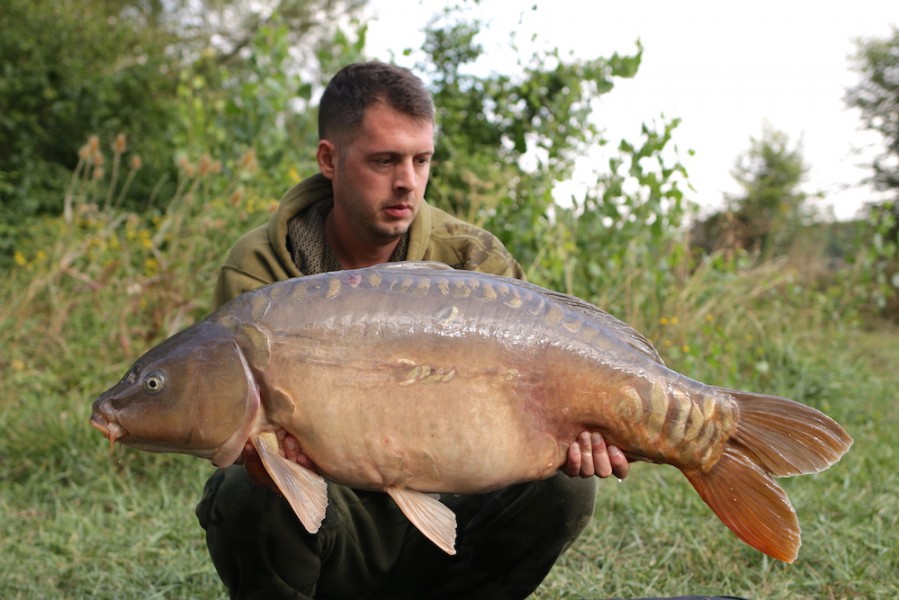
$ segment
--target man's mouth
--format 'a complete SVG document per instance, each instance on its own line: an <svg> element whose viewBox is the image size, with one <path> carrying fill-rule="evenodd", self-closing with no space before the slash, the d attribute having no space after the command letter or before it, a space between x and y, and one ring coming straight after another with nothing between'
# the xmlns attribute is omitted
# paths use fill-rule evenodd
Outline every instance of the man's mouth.
<svg viewBox="0 0 899 600"><path fill-rule="evenodd" d="M384 211L390 216L397 219L404 219L412 216L413 212L412 206L407 204L397 204L385 207Z"/></svg>

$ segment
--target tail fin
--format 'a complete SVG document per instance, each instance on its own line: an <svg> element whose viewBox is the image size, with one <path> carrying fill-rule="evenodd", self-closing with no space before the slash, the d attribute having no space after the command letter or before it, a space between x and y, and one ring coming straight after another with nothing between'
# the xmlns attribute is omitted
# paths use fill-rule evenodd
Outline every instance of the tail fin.
<svg viewBox="0 0 899 600"><path fill-rule="evenodd" d="M743 541L778 560L792 562L796 559L801 542L798 519L787 496L773 478L778 477L820 472L838 461L852 445L852 439L840 425L816 409L783 398L721 389L739 402L739 420L736 433L729 441L720 459L708 472L695 470L684 473L703 499L726 525Z"/></svg>

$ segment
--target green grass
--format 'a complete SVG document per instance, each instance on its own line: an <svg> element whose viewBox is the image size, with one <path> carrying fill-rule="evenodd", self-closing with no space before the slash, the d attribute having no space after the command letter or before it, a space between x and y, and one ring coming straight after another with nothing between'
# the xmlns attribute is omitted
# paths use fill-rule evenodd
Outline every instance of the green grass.
<svg viewBox="0 0 899 600"><path fill-rule="evenodd" d="M193 510L212 465L181 455L154 455L126 449L110 454L107 442L87 424L93 397L117 380L141 351L203 313L215 269L231 238L226 232L246 229L251 224L229 220L232 203L206 198L203 218L119 219L93 215L74 228L60 228L42 240L46 255L25 249L0 292L0 572L0 598L223 598L227 596L213 569ZM537 599L632 597L697 593L740 595L755 598L890 598L899 595L899 551L896 543L899 479L896 451L899 330L887 325L866 328L840 315L848 300L836 292L810 284L781 264L737 272L699 271L647 313L666 315L657 322L634 323L652 338L670 365L705 382L788 396L820 408L841 422L855 438L855 446L839 464L818 475L782 480L803 524L803 545L795 565L770 560L736 539L700 500L684 478L671 467L637 464L626 481L601 483L595 521L558 564L538 592ZM188 222L202 233L178 229Z"/></svg>

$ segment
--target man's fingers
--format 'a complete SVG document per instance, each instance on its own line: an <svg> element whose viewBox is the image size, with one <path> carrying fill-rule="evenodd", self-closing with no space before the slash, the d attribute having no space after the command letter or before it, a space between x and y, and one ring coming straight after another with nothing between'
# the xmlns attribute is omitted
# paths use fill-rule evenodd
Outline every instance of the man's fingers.
<svg viewBox="0 0 899 600"><path fill-rule="evenodd" d="M581 451L580 446L577 442L570 445L568 451L567 461L565 465L563 465L562 471L567 475L571 477L576 477L580 475L581 457Z"/></svg>
<svg viewBox="0 0 899 600"><path fill-rule="evenodd" d="M592 477L596 473L595 464L596 458L593 453L592 436L587 432L582 432L578 437L577 444L580 448L581 460L580 464L579 475L584 478Z"/></svg>
<svg viewBox="0 0 899 600"><path fill-rule="evenodd" d="M592 454L593 470L596 475L602 478L609 477L613 471L607 447L601 434L594 432L589 437L589 441L591 445Z"/></svg>
<svg viewBox="0 0 899 600"><path fill-rule="evenodd" d="M628 475L630 467L630 463L622 451L616 446L608 446L608 454L611 465L611 473L615 475L618 479L624 479Z"/></svg>
<svg viewBox="0 0 899 600"><path fill-rule="evenodd" d="M287 434L283 440L283 448L285 457L289 460L294 462L298 462L298 457L300 454L300 448L298 442L294 436Z"/></svg>

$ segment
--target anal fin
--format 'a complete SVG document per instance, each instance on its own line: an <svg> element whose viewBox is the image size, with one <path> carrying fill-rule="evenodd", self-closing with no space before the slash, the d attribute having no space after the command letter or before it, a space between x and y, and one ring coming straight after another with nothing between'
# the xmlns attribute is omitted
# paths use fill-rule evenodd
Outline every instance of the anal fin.
<svg viewBox="0 0 899 600"><path fill-rule="evenodd" d="M328 503L327 492L327 482L318 474L300 465L281 456L278 449L278 439L274 432L265 432L252 437L252 441L267 471L306 529L312 534L318 531L325 516Z"/></svg>
<svg viewBox="0 0 899 600"><path fill-rule="evenodd" d="M393 499L408 519L421 533L449 555L455 555L456 518L454 513L434 496L413 490L391 486L385 490Z"/></svg>
<svg viewBox="0 0 899 600"><path fill-rule="evenodd" d="M685 475L702 498L723 522L743 541L767 555L785 562L795 562L801 542L798 519L785 493L771 476L748 456L729 446L710 472L684 471Z"/></svg>

